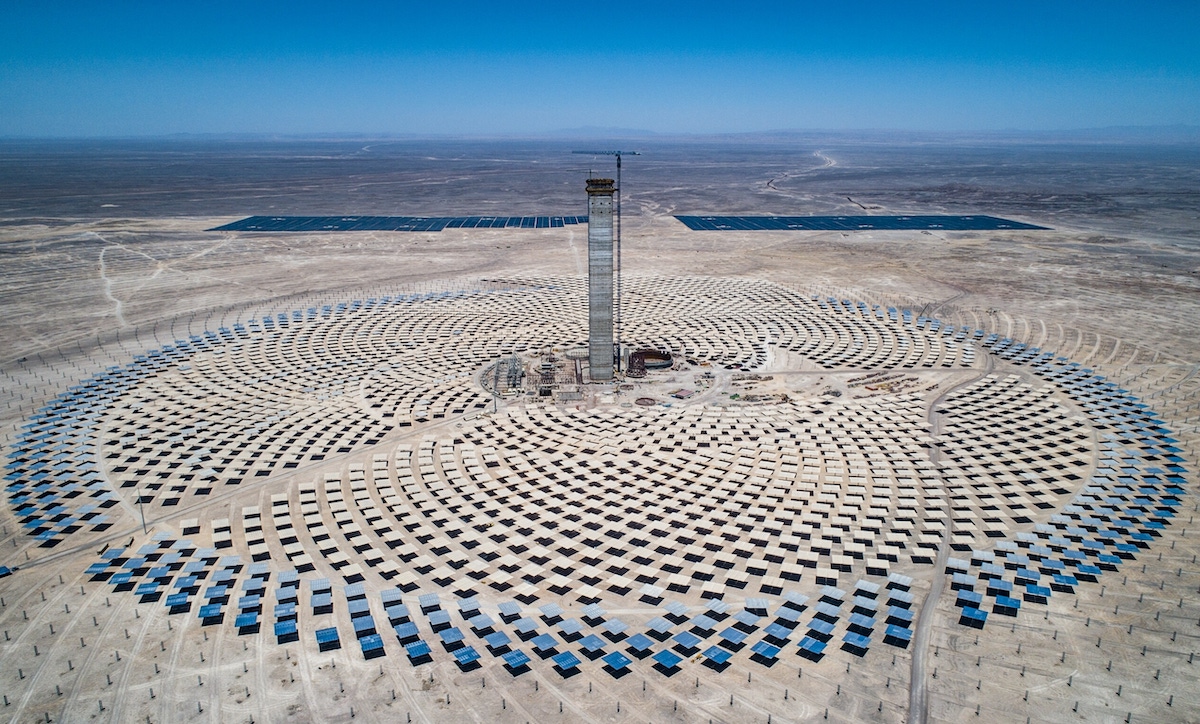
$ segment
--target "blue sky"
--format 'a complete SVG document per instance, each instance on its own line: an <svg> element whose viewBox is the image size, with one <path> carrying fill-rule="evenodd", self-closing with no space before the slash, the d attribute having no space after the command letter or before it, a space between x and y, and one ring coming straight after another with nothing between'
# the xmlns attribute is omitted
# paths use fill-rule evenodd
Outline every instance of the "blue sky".
<svg viewBox="0 0 1200 724"><path fill-rule="evenodd" d="M857 2L567 2L199 2L72 2L5 0L0 6L0 136L118 136L182 133L308 133L527 134L590 126L643 129L665 133L751 132L782 129L1051 130L1128 125L1200 124L1200 3L1194 2Z"/></svg>

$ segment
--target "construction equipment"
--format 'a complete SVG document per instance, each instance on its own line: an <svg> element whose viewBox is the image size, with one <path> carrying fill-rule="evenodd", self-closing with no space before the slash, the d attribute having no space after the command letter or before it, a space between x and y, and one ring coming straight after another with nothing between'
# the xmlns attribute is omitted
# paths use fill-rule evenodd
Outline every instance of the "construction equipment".
<svg viewBox="0 0 1200 724"><path fill-rule="evenodd" d="M636 151L573 151L574 154L598 156L603 155L616 157L617 177L616 194L615 265L616 278L615 311L615 323L617 370L621 372L621 223L621 177L622 159L624 155L636 156L642 154Z"/></svg>

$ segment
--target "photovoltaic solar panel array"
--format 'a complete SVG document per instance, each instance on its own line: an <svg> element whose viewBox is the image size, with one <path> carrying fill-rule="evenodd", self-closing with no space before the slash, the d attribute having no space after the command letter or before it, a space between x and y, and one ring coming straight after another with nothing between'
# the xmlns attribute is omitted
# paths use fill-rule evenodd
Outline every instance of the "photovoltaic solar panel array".
<svg viewBox="0 0 1200 724"><path fill-rule="evenodd" d="M567 225L586 224L587 216L523 216L507 217L485 216L435 217L383 216L252 216L209 230L216 231L302 232L345 231L388 231L437 232L447 228L521 228L525 229L558 228Z"/></svg>
<svg viewBox="0 0 1200 724"><path fill-rule="evenodd" d="M836 231L890 230L934 230L957 231L1014 230L1042 230L1046 227L984 215L962 216L937 215L895 216L872 215L868 216L675 216L679 221L694 231L736 230L741 231L768 230ZM392 231L437 232L447 228L514 228L531 229L554 228L587 223L587 216L471 216L447 217L369 216L252 216L210 230L215 231L288 232L357 231Z"/></svg>
<svg viewBox="0 0 1200 724"><path fill-rule="evenodd" d="M752 231L758 230L851 231L874 230L943 230L948 231L1019 230L1045 230L1045 227L983 215L963 216L894 216L873 215L869 216L675 216L691 230L701 231L726 230Z"/></svg>

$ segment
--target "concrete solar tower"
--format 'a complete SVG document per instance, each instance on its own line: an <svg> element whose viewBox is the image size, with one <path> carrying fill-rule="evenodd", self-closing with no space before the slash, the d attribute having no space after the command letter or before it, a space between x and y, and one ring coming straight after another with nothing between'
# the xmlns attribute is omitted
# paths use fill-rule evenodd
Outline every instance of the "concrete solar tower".
<svg viewBox="0 0 1200 724"><path fill-rule="evenodd" d="M613 377L614 355L613 328L613 273L614 227L613 222L614 180L593 178L587 181L588 207L589 374L592 381L610 381Z"/></svg>

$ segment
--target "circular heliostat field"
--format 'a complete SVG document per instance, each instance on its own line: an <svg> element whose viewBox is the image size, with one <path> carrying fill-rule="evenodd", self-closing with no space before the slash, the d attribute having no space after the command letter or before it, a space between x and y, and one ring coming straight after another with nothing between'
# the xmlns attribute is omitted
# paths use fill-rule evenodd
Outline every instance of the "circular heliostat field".
<svg viewBox="0 0 1200 724"><path fill-rule="evenodd" d="M167 615L271 646L301 641L317 650L358 649L363 657L501 670L514 677L538 668L566 677L581 666L662 677L699 664L720 673L734 661L769 668L782 658L868 657L908 650L923 593L936 576L952 575L963 625L977 627L1077 589L1131 558L1168 523L1181 494L1182 469L1154 412L1089 369L979 329L950 327L897 308L808 294L759 280L627 278L623 340L628 347L671 351L675 365L614 386L570 385L570 367L586 340L585 289L579 279L518 279L432 293L381 296L249 319L186 339L78 384L31 420L9 463L8 502L27 532L48 548L95 542L98 553L85 574L111 597L130 597ZM554 355L568 361L552 395L511 392L498 401L482 376ZM148 536L135 526L140 508L155 528Z"/></svg>

